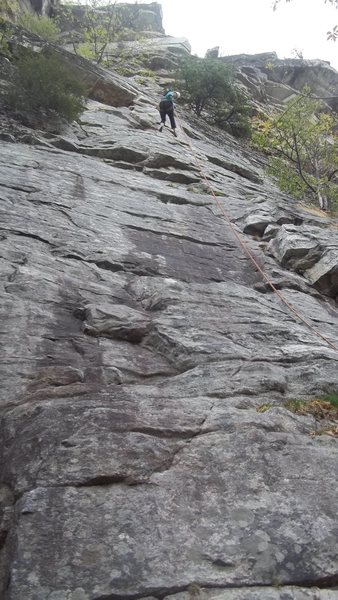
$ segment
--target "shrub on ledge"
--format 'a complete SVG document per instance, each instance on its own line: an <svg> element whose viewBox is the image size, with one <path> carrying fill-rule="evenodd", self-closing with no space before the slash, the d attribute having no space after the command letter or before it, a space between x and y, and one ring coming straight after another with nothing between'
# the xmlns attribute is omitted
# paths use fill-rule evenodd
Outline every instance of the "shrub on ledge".
<svg viewBox="0 0 338 600"><path fill-rule="evenodd" d="M81 81L77 78L71 69L58 58L47 53L19 55L15 62L15 68L10 87L6 97L8 107L18 112L35 113L42 117L46 117L50 114L54 113L70 122L74 120L83 112L85 105L85 88Z"/></svg>

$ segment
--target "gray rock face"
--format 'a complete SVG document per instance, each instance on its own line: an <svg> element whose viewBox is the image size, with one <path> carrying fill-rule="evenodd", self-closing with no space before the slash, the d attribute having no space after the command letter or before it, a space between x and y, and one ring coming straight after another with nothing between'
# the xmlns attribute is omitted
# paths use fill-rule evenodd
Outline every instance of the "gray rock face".
<svg viewBox="0 0 338 600"><path fill-rule="evenodd" d="M60 0L19 0L19 5L25 10L30 10L35 12L41 15L50 17L54 16Z"/></svg>
<svg viewBox="0 0 338 600"><path fill-rule="evenodd" d="M126 27L145 34L151 32L158 34L164 34L162 19L163 17L161 4L155 2L145 3L141 2L131 3L126 3L121 2L114 4L101 5L100 10L107 13L112 8L119 16ZM75 23L72 24L75 28L80 29L84 18L85 9L83 5L74 3L71 7L72 12L75 18ZM41 0L29 0L32 2L38 2Z"/></svg>
<svg viewBox="0 0 338 600"><path fill-rule="evenodd" d="M336 223L332 223L329 219L310 217L299 207L290 211L285 203L272 203L259 198L258 206L252 207L239 220L242 225L244 232L250 235L259 236L267 245L267 253L274 257L278 263L303 275L319 290L329 297L336 298L338 294L337 278L338 266L338 237Z"/></svg>
<svg viewBox="0 0 338 600"><path fill-rule="evenodd" d="M214 59L219 57L219 50L220 50L219 46L217 46L215 47L207 50L207 51L205 55L205 58Z"/></svg>
<svg viewBox="0 0 338 600"><path fill-rule="evenodd" d="M338 107L338 73L329 63L319 60L287 59L279 59L275 52L252 55L238 55L223 57L220 60L233 66L236 70L238 80L244 88L253 98L256 103L257 110L264 112L271 111L271 107L280 106L294 96L294 90L301 91L305 85L309 86L314 96L325 98L328 105L336 111Z"/></svg>
<svg viewBox="0 0 338 600"><path fill-rule="evenodd" d="M60 46L47 43L43 39L36 35L16 27L11 37L11 43L20 49L20 52L25 52L33 50L37 52L48 45L49 53L55 56L62 62L71 67L72 71L82 80L86 87L88 96L93 99L115 107L120 107L131 106L138 95L138 90L130 83L116 73L112 73L96 64L70 52Z"/></svg>
<svg viewBox="0 0 338 600"><path fill-rule="evenodd" d="M0 153L1 369L1 485L0 489L1 593L4 600L100 600L112 598L213 598L221 600L337 600L337 438L323 433L334 425L286 410L284 401L338 392L338 351L293 317L250 264L205 186L196 161L197 157L236 230L286 299L338 347L338 313L336 304L314 288L326 268L333 274L332 256L336 242L334 222L311 215L278 192L240 143L203 125L179 109L179 138L157 131L154 91L117 106L90 101L79 126L68 127L60 136L24 130L10 132L19 142L2 141ZM113 83L125 94L123 78ZM267 404L266 413L256 410Z"/></svg>
<svg viewBox="0 0 338 600"><path fill-rule="evenodd" d="M191 46L187 38L162 35L157 34L149 35L146 34L143 40L112 43L107 44L104 54L105 60L111 65L119 67L124 60L126 55L129 56L131 61L140 55L145 57L143 61L145 67L154 71L169 70L176 69L178 64L177 59L183 56L191 53ZM67 49L71 50L70 45Z"/></svg>

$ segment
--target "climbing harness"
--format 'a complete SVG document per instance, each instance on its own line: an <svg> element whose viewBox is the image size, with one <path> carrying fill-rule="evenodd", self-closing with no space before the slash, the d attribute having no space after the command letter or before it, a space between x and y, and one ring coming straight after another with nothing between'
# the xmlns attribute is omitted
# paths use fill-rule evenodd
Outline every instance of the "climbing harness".
<svg viewBox="0 0 338 600"><path fill-rule="evenodd" d="M299 320L309 328L316 336L320 338L334 350L338 353L338 346L317 330L304 316L299 313L285 297L275 286L266 272L259 264L249 248L247 243L243 240L230 219L222 204L217 197L209 180L197 156L189 137L184 130L180 121L176 113L176 118L181 130L184 134L191 151L194 161L212 196L215 204L219 210L223 219L230 227L234 236L239 244L244 253L254 266L256 270L260 273L263 279L272 290L293 315L295 319Z"/></svg>

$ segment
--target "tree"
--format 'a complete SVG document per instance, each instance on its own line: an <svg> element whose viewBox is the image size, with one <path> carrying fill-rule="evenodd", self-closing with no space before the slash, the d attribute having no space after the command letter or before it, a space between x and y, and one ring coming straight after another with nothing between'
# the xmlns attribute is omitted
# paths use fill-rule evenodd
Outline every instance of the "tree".
<svg viewBox="0 0 338 600"><path fill-rule="evenodd" d="M249 133L249 122L247 116L247 105L244 98L234 84L233 74L229 67L217 59L204 59L193 56L185 58L181 63L178 74L179 85L182 91L182 100L189 104L199 117L204 112L207 119L221 127L228 129L233 133L239 135Z"/></svg>
<svg viewBox="0 0 338 600"><path fill-rule="evenodd" d="M323 210L329 210L334 202L338 202L338 146L337 121L332 115L324 112L324 104L305 95L288 103L286 110L280 116L256 123L256 131L254 139L259 148L267 152L272 156L269 169L270 173L276 177L282 190L286 191L299 198L311 198L316 199Z"/></svg>
<svg viewBox="0 0 338 600"><path fill-rule="evenodd" d="M236 137L247 138L251 137L252 131L250 118L251 112L251 108L247 100L238 90L234 89L232 95L226 99L220 102L216 102L211 109L210 122L227 131Z"/></svg>
<svg viewBox="0 0 338 600"><path fill-rule="evenodd" d="M190 103L198 116L211 104L225 99L232 96L234 90L232 82L233 80L232 74L228 67L216 60L210 59L202 59L197 57L191 56L182 61L179 71L179 77L185 100Z"/></svg>
<svg viewBox="0 0 338 600"><path fill-rule="evenodd" d="M127 37L136 20L139 13L139 8L135 9L136 5L118 5L116 1L109 0L103 7L101 0L84 0L84 2L77 4L69 3L62 6L61 11L60 21L64 20L72 23L80 32L81 41L78 37L72 40L73 47L76 54L80 54L86 58L93 58L99 65L103 61L105 52L109 43L120 40Z"/></svg>
<svg viewBox="0 0 338 600"><path fill-rule="evenodd" d="M12 26L6 20L1 17L0 18L0 56L10 57L10 50L8 42L10 36L11 36L13 29L12 31Z"/></svg>

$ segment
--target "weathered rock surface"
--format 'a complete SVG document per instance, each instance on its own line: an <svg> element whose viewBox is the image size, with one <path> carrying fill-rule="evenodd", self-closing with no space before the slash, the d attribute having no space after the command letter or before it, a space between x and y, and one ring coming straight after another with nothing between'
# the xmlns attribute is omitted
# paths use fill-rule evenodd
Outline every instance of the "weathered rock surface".
<svg viewBox="0 0 338 600"><path fill-rule="evenodd" d="M118 2L99 6L98 14L107 15L112 10L119 16L122 24L126 27L130 28L134 31L145 33L150 32L158 34L164 34L162 22L162 7L160 3L154 2L145 3L143 2L128 3ZM84 20L85 9L83 5L74 3L71 7L72 13L74 16L74 20L70 22L61 22L62 27L72 26L80 30ZM42 0L29 0L33 2L38 2Z"/></svg>
<svg viewBox="0 0 338 600"><path fill-rule="evenodd" d="M314 95L326 99L327 104L334 110L338 110L338 73L328 62L320 60L288 59L279 59L275 52L252 55L241 55L227 56L219 59L235 67L237 79L254 100L258 111L266 112L284 103L294 97L296 90L301 91L306 84Z"/></svg>
<svg viewBox="0 0 338 600"><path fill-rule="evenodd" d="M83 81L87 89L88 96L93 99L115 107L123 107L132 105L138 94L137 89L129 82L124 78L120 77L117 73L112 74L111 72L83 58L68 51L60 46L48 43L49 54L54 55L72 69L72 72ZM37 52L47 46L47 42L36 35L16 26L9 41L13 49L18 48L21 52L25 52L27 48L32 49Z"/></svg>
<svg viewBox="0 0 338 600"><path fill-rule="evenodd" d="M337 245L337 230L331 220L313 216L279 192L264 176L257 160L230 137L196 123L181 110L179 137L157 132L154 88L149 93L117 107L90 101L79 127L70 127L59 136L34 131L32 144L22 143L29 130L11 131L17 142L2 141L0 153L1 265L1 455L0 522L2 597L6 600L87 600L153 598L241 600L334 600L338 597L337 438L320 433L331 425L289 412L283 404L289 399L308 398L338 391L338 306L314 287ZM194 156L198 158L235 228L286 299L336 347L330 346L294 316L267 287L244 254L205 186ZM271 407L265 412L256 411L263 403ZM317 240L314 253L310 241Z"/></svg>
<svg viewBox="0 0 338 600"><path fill-rule="evenodd" d="M36 12L38 14L45 16L54 16L60 0L19 0L18 4L19 6L20 10L24 10ZM15 10L15 6L11 7Z"/></svg>

